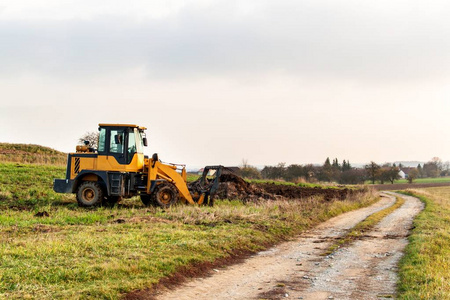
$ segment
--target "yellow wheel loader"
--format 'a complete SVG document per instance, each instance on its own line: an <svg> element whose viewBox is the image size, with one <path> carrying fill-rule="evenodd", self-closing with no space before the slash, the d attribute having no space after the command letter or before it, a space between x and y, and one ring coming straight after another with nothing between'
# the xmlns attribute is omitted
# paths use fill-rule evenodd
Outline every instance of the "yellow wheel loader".
<svg viewBox="0 0 450 300"><path fill-rule="evenodd" d="M98 149L90 148L87 141L84 146L76 146L76 153L69 153L65 179L54 179L53 190L60 193L75 193L78 204L86 207L100 205L104 203L114 204L124 198L128 198L139 195L144 205L155 205L163 207L168 207L179 202L194 204L205 204L212 205L214 196L218 188L220 176L224 170L224 166L211 166L205 167L201 178L189 186L186 179L186 170L184 165L161 163L156 153L150 158L143 154L143 147L148 145L145 133L146 128L129 124L99 124L99 132Z"/></svg>

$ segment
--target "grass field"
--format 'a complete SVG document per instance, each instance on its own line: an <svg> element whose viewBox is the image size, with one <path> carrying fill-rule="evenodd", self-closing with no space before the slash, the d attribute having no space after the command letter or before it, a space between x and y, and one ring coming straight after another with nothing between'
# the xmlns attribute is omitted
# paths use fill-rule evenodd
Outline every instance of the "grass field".
<svg viewBox="0 0 450 300"><path fill-rule="evenodd" d="M413 183L437 183L446 182L450 182L450 177L446 176L448 177L427 178L418 178L413 181ZM396 180L395 183L407 183L409 182L405 179L399 179L401 180Z"/></svg>
<svg viewBox="0 0 450 300"><path fill-rule="evenodd" d="M0 163L0 209L7 207L21 207L25 206L29 208L39 209L39 207L49 205L59 205L63 203L68 203L71 196L56 193L52 190L53 178L65 178L65 167L61 166L30 164L6 163Z"/></svg>
<svg viewBox="0 0 450 300"><path fill-rule="evenodd" d="M447 177L427 178L418 178L413 181L413 185L415 183L419 184L424 183L445 183L450 182L450 178L448 175ZM398 179L400 180L395 180L394 183L397 184L408 183L407 179ZM366 181L365 184L372 184L372 182L370 181ZM375 184L379 184L381 182L376 181ZM386 185L391 183L389 182L385 182Z"/></svg>
<svg viewBox="0 0 450 300"><path fill-rule="evenodd" d="M399 270L399 299L450 299L450 187L443 187L441 188L429 188L421 190L408 190L407 193L420 198L425 204L425 208L414 221L414 230L409 238L410 244L407 246L405 254L400 263Z"/></svg>
<svg viewBox="0 0 450 300"><path fill-rule="evenodd" d="M260 204L244 204L238 201L220 201L213 207L177 206L166 210L144 207L138 199L127 200L113 208L84 209L77 206L73 195L57 194L51 190L53 178L64 178L64 167L10 164L0 163L0 298L17 299L29 298L42 299L115 299L128 292L148 287L158 282L161 278L172 275L181 269L203 262L209 262L243 252L254 252L287 238L311 226L343 212L368 205L376 199L372 194L350 201L324 201L318 197L301 201L271 201Z"/></svg>

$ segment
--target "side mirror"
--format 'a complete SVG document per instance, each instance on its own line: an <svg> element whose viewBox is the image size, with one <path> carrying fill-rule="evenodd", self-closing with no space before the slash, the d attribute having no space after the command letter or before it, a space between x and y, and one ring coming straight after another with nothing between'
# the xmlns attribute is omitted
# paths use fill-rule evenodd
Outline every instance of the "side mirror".
<svg viewBox="0 0 450 300"><path fill-rule="evenodd" d="M147 139L145 136L143 139L143 143L146 148L148 145Z"/></svg>

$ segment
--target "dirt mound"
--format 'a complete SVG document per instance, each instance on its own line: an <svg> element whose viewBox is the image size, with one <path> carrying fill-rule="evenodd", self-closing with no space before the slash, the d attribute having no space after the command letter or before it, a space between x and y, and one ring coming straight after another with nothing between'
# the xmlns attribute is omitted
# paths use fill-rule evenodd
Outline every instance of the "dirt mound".
<svg viewBox="0 0 450 300"><path fill-rule="evenodd" d="M329 200L336 199L342 200L346 198L355 191L345 188L332 188L310 187L304 187L288 185L284 185L272 183L264 183L262 184L256 184L266 192L272 194L281 196L285 198L292 199L304 198L316 196L323 196L325 200Z"/></svg>
<svg viewBox="0 0 450 300"><path fill-rule="evenodd" d="M219 187L217 193L217 197L221 199L237 199L241 200L245 202L251 201L266 200L274 200L280 198L275 195L268 193L254 184L250 184L240 177L236 175L232 174L224 174L219 178L220 182Z"/></svg>
<svg viewBox="0 0 450 300"><path fill-rule="evenodd" d="M220 177L220 182L217 194L217 198L224 199L239 199L245 202L252 201L286 199L298 199L307 198L315 196L323 196L325 201L329 201L333 199L343 200L356 191L345 188L332 188L310 187L304 187L271 183L255 183L251 184L247 182L240 177L233 174L225 174Z"/></svg>

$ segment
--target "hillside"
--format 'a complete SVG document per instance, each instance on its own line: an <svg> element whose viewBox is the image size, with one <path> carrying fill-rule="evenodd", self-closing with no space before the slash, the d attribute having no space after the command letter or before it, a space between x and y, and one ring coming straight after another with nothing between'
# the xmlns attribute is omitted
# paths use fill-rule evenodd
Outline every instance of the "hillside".
<svg viewBox="0 0 450 300"><path fill-rule="evenodd" d="M38 145L30 144L20 144L0 143L0 162L12 162L25 163L44 164L61 165L65 165L67 160L67 154L53 149L51 148Z"/></svg>

